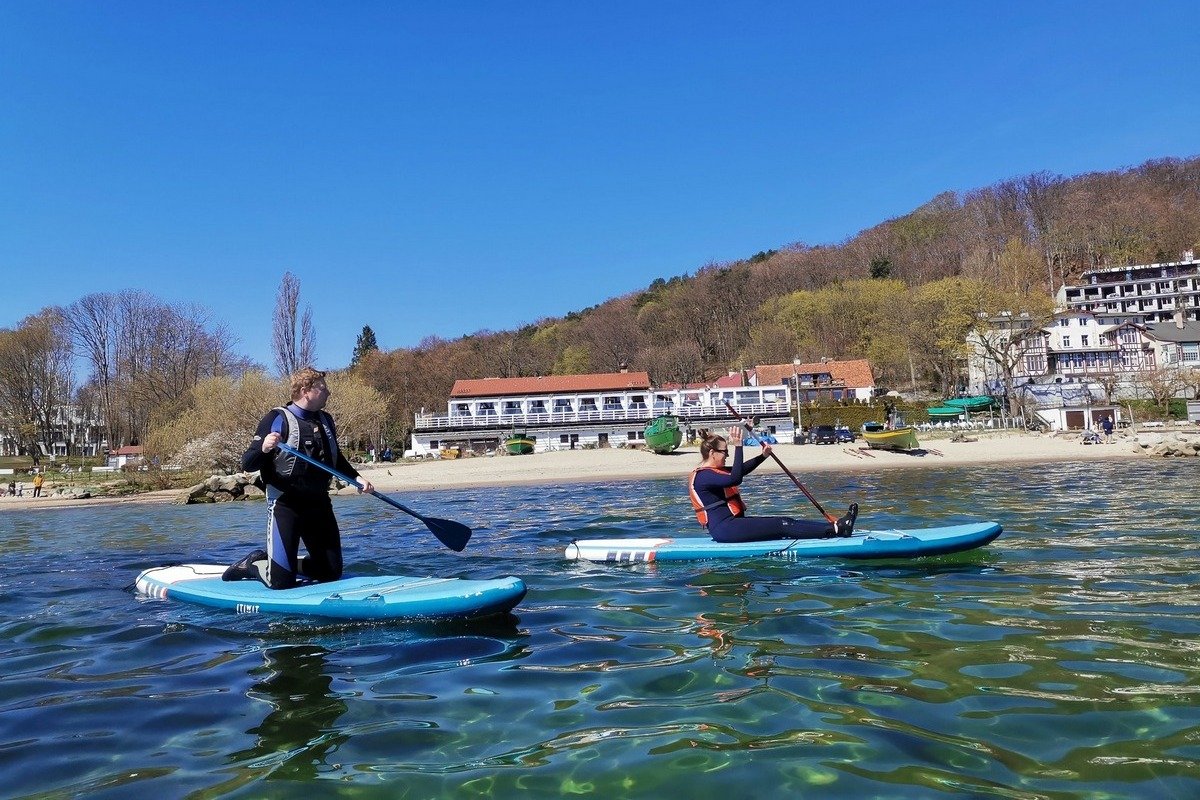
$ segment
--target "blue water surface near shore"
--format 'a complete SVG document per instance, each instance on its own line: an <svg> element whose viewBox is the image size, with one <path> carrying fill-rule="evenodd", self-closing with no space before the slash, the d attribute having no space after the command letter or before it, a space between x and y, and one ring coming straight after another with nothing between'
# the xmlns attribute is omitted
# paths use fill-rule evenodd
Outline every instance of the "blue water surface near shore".
<svg viewBox="0 0 1200 800"><path fill-rule="evenodd" d="M233 613L137 596L128 588L141 569L173 562L229 563L260 543L264 505L101 507L0 513L0 658L0 796L18 798L189 798L680 797L689 798L816 797L1194 798L1200 796L1200 613L1196 463L1136 461L812 476L809 488L830 507L859 499L862 527L915 527L994 518L1006 531L992 546L970 553L900 562L770 561L608 565L566 562L562 550L572 538L698 534L678 480L397 493L397 498L429 515L461 520L476 529L465 553L449 553L417 522L366 496L336 500L351 572L471 577L522 576L531 590L512 618L457 625L349 624ZM783 476L755 476L745 491L754 513L800 511L805 501Z"/></svg>

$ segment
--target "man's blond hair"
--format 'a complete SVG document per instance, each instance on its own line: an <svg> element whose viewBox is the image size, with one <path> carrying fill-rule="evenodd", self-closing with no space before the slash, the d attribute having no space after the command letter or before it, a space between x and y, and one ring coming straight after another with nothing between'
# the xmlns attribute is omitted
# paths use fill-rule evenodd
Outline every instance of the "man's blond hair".
<svg viewBox="0 0 1200 800"><path fill-rule="evenodd" d="M291 392L292 400L297 400L305 392L309 390L319 381L324 380L326 372L317 370L309 365L299 370L291 376Z"/></svg>

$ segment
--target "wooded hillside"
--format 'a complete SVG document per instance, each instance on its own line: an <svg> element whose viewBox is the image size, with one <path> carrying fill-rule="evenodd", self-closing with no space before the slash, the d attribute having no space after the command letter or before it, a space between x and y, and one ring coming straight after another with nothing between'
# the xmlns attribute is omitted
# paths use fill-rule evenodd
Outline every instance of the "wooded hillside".
<svg viewBox="0 0 1200 800"><path fill-rule="evenodd" d="M867 229L838 245L814 246L799 243L727 264L709 264L688 275L654 281L648 288L557 319L545 319L515 331L480 331L453 341L429 338L415 348L371 353L359 366L365 379L390 398L390 417L405 430L418 409L442 410L454 379L619 370L621 366L648 371L655 382L709 380L731 369L802 359L871 357L882 381L907 385L913 375L931 388L945 387L947 353L933 344L950 332L930 329L937 317L965 304L967 313L1000 302L1046 302L1055 290L1089 268L1176 260L1189 248L1200 249L1200 158L1155 160L1131 169L1064 177L1040 172L962 194L945 192L908 214ZM994 291L987 303L981 302L980 286Z"/></svg>

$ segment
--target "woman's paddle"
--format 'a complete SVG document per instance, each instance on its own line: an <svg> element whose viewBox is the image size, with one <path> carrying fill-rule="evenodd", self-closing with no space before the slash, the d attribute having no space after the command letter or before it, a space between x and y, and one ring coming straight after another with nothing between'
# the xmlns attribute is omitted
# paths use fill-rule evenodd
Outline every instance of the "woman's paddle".
<svg viewBox="0 0 1200 800"><path fill-rule="evenodd" d="M821 514L831 523L836 523L838 518L825 511L819 502L809 491L781 461L772 450L770 455L782 470L812 503ZM741 416L727 400L725 404L731 414L743 423L743 427L753 435L754 433L753 426Z"/></svg>
<svg viewBox="0 0 1200 800"><path fill-rule="evenodd" d="M372 489L369 494L419 520L447 547L457 552L462 551L465 547L472 534L471 528L459 522L425 516L414 511L397 501ZM325 471L343 482L356 487L361 491L364 487L358 481L311 457L283 443L279 443L278 447L285 452L296 457Z"/></svg>

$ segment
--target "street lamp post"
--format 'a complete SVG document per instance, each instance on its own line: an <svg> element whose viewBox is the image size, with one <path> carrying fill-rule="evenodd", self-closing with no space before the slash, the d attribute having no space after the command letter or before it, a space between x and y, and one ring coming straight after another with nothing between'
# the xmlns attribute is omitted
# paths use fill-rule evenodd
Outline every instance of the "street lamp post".
<svg viewBox="0 0 1200 800"><path fill-rule="evenodd" d="M803 431L801 411L800 388L798 378L798 367L802 362L798 359L793 359L793 382L796 399L796 408L797 430L793 440L796 441L803 435Z"/></svg>

